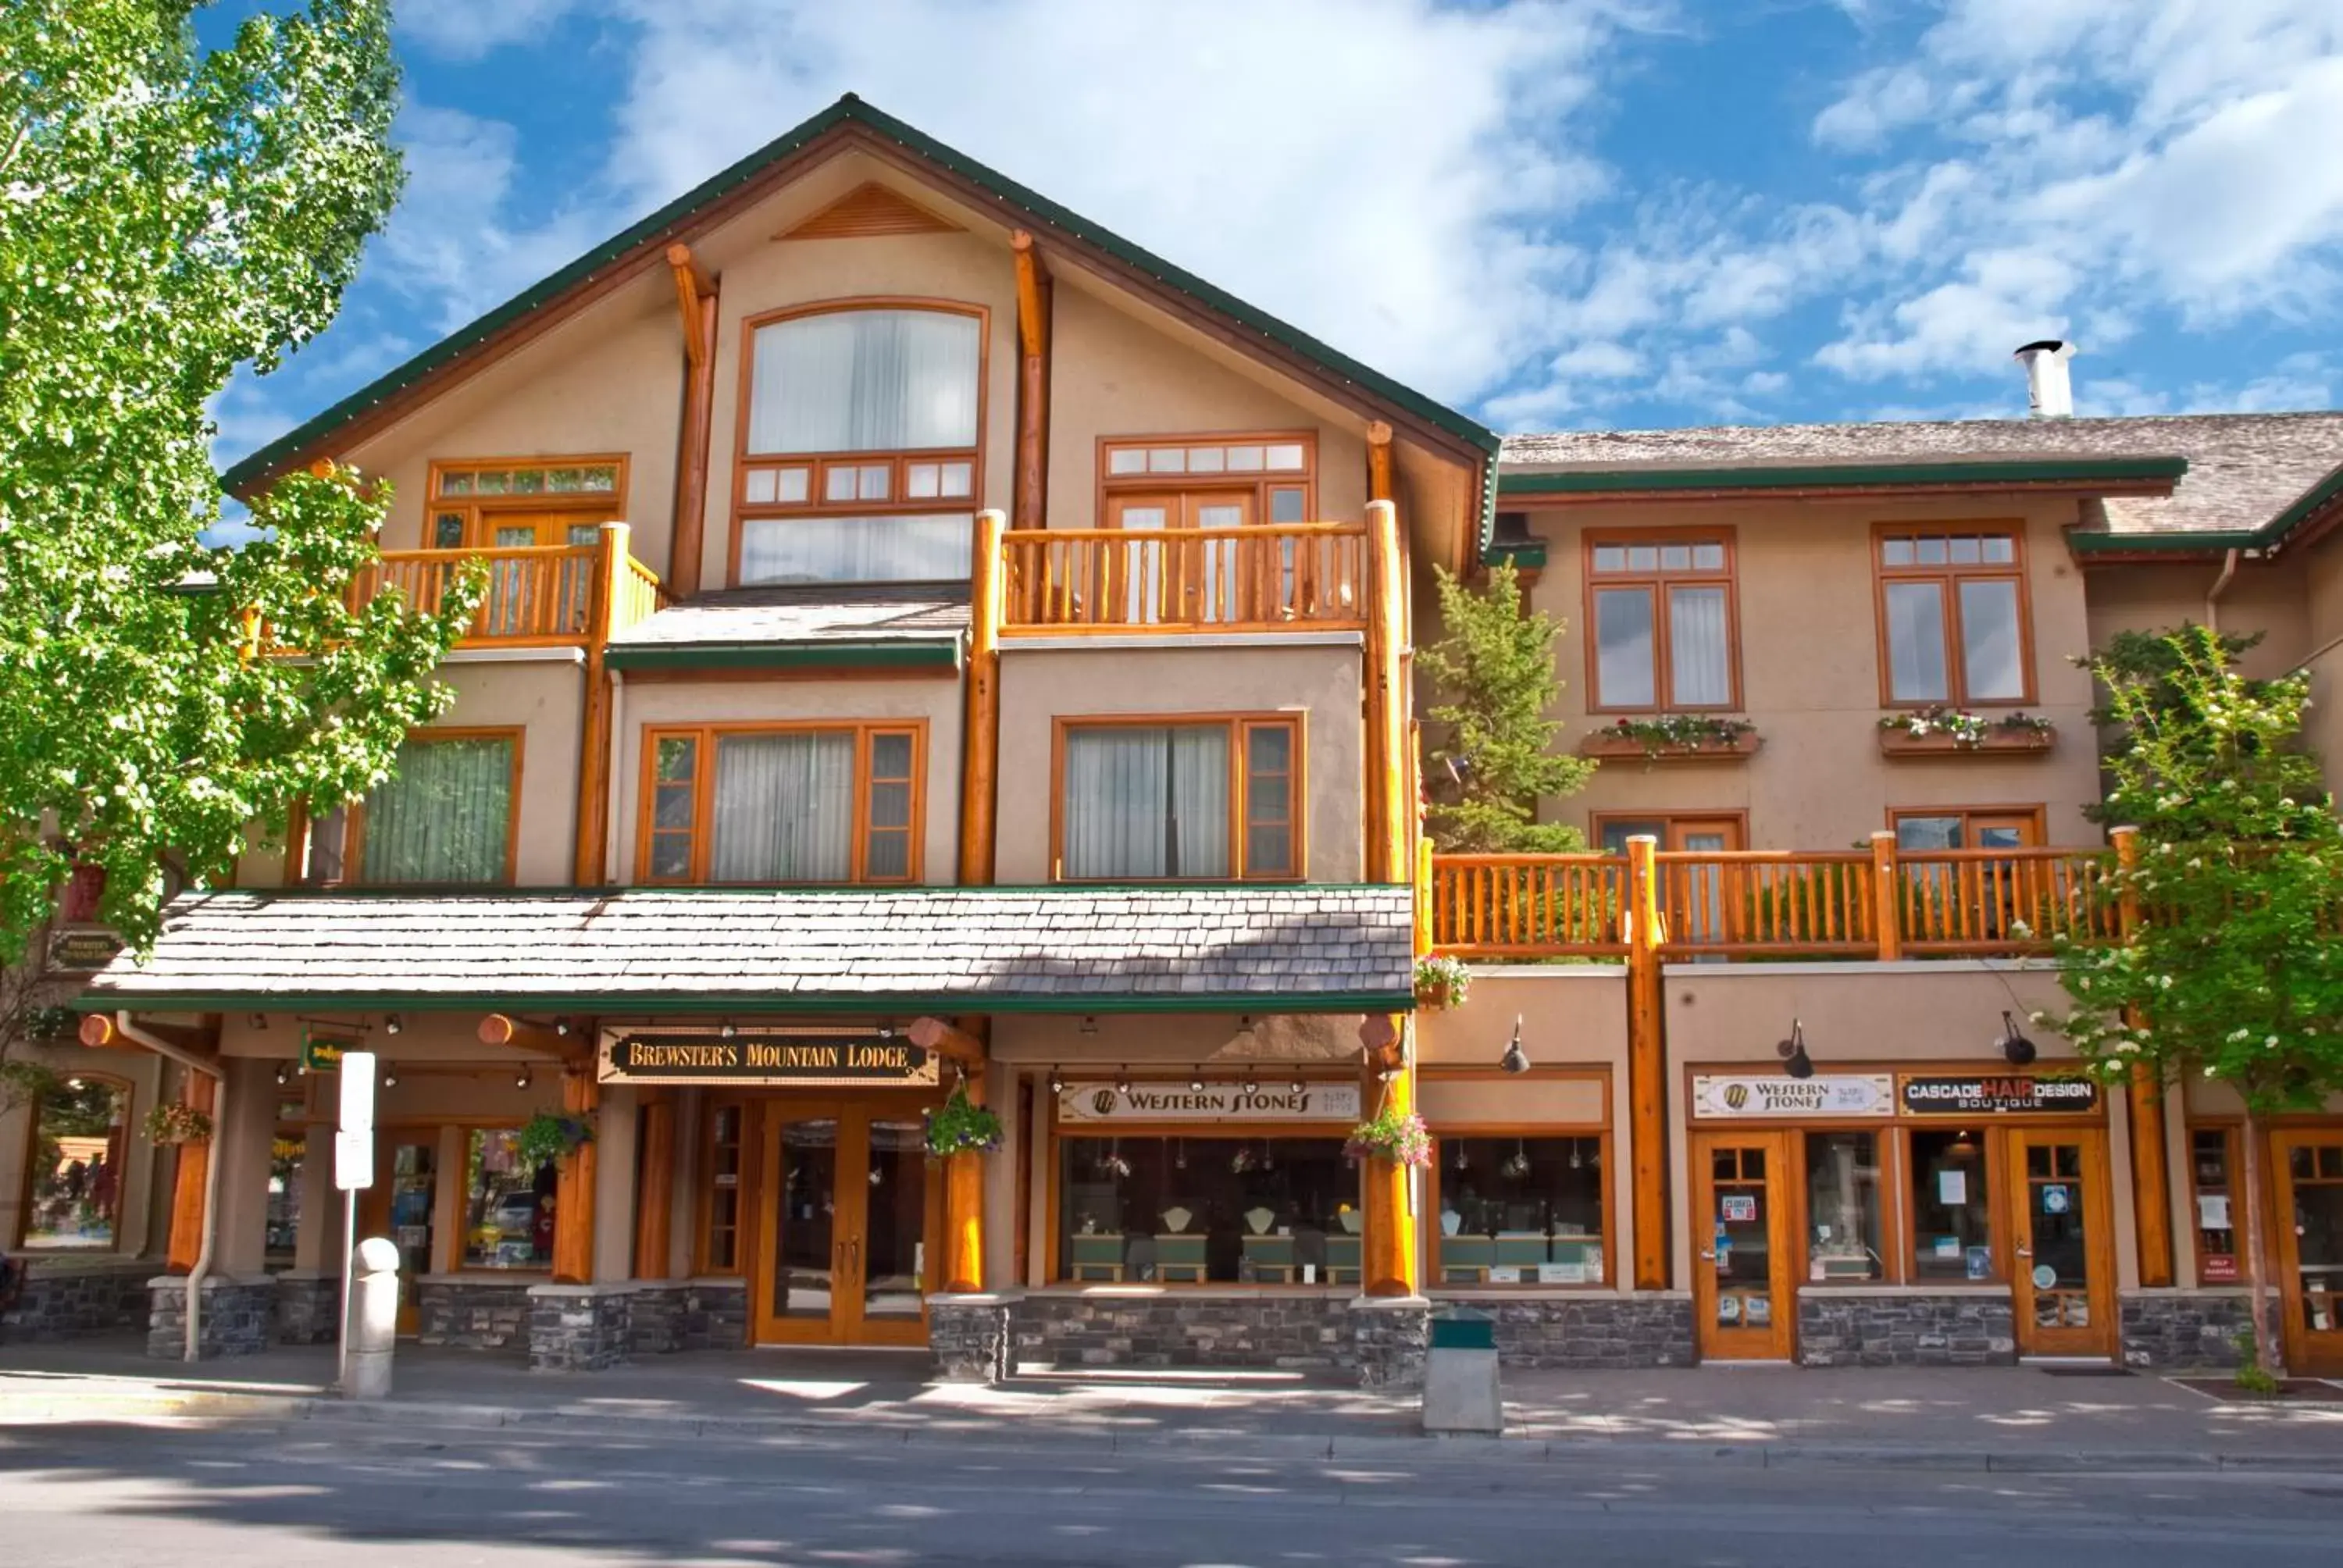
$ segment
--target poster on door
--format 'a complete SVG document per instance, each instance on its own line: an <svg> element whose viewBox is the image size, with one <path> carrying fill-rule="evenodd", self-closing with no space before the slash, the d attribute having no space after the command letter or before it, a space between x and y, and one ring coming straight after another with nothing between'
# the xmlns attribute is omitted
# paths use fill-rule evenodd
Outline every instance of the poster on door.
<svg viewBox="0 0 2343 1568"><path fill-rule="evenodd" d="M1722 1197L1720 1202L1720 1220L1725 1223L1751 1223L1756 1221L1758 1215L1757 1200L1755 1194L1729 1194Z"/></svg>

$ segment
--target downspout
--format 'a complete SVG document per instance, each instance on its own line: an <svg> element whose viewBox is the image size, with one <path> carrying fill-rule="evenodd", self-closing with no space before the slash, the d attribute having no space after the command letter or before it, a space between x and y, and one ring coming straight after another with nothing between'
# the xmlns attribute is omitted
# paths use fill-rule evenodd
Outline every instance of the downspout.
<svg viewBox="0 0 2343 1568"><path fill-rule="evenodd" d="M2207 628L2217 636L2219 632L2219 619L2218 602L2230 587L2239 566L2242 552L2236 548L2227 551L2221 570L2207 594L2205 602Z"/></svg>
<svg viewBox="0 0 2343 1568"><path fill-rule="evenodd" d="M199 1360L200 1329L200 1287L208 1271L216 1231L216 1192L222 1159L217 1141L218 1130L226 1126L226 1075L218 1064L208 1062L136 1026L127 1011L116 1011L113 1020L119 1034L191 1071L205 1073L215 1080L213 1110L216 1143L206 1162L202 1225L197 1254L191 1266L186 1292L184 1360L192 1364Z"/></svg>

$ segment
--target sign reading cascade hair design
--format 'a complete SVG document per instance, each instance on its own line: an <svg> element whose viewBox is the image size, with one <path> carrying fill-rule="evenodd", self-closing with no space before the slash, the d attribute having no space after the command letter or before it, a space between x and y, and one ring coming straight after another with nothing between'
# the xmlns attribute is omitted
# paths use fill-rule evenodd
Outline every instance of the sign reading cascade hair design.
<svg viewBox="0 0 2343 1568"><path fill-rule="evenodd" d="M2039 1078L2019 1074L1981 1075L1907 1075L1901 1080L1901 1101L1906 1113L1916 1115L1961 1115L2020 1113L2094 1113L2099 1107L2098 1085L2089 1080Z"/></svg>
<svg viewBox="0 0 2343 1568"><path fill-rule="evenodd" d="M1693 1108L1695 1117L1724 1119L1799 1117L1889 1117L1895 1112L1892 1082L1887 1074L1819 1075L1801 1080L1784 1075L1751 1076L1696 1076L1693 1081Z"/></svg>
<svg viewBox="0 0 2343 1568"><path fill-rule="evenodd" d="M1351 1123L1361 1118L1361 1092L1356 1083L1304 1083L1298 1091L1290 1082L1253 1084L1235 1083L1208 1084L1199 1091L1185 1083L1131 1083L1127 1093L1112 1082L1070 1083L1059 1095L1059 1119L1061 1123L1119 1121L1319 1121Z"/></svg>
<svg viewBox="0 0 2343 1568"><path fill-rule="evenodd" d="M604 1082L725 1084L804 1087L930 1087L940 1081L936 1058L903 1038L876 1034L762 1030L739 1031L728 1039L717 1030L649 1029L602 1031L598 1076Z"/></svg>

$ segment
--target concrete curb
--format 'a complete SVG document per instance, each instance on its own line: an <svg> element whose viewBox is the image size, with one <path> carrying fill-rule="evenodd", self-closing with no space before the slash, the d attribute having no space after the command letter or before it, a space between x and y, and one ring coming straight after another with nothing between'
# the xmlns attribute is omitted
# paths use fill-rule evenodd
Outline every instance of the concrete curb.
<svg viewBox="0 0 2343 1568"><path fill-rule="evenodd" d="M2331 1453L2227 1452L2200 1449L2010 1448L1976 1445L1757 1439L1740 1442L1518 1432L1503 1437L1430 1437L1412 1432L1263 1432L1235 1424L1129 1432L1111 1422L1072 1428L1015 1416L946 1413L912 1418L869 1412L832 1415L712 1416L689 1413L618 1412L572 1404L536 1408L421 1400L348 1402L319 1391L233 1390L119 1379L0 1373L0 1426L100 1422L296 1424L396 1431L505 1432L517 1437L567 1436L618 1441L731 1440L789 1447L817 1441L838 1444L940 1446L980 1440L992 1451L1163 1455L1191 1460L1272 1459L1487 1465L1725 1464L1761 1468L1910 1468L2034 1474L2223 1472L2343 1473L2343 1449Z"/></svg>

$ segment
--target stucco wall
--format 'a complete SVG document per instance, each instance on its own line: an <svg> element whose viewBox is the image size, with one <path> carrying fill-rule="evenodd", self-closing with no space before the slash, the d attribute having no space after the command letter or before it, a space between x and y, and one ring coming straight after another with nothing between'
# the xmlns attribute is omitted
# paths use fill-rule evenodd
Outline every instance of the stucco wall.
<svg viewBox="0 0 2343 1568"><path fill-rule="evenodd" d="M114 1245L101 1253L76 1249L44 1250L24 1255L83 1259L137 1257L159 1252L167 1243L169 1193L176 1156L157 1149L142 1135L140 1126L166 1091L176 1099L183 1069L166 1071L162 1060L142 1050L92 1050L75 1044L41 1045L21 1043L11 1049L10 1060L38 1063L64 1077L84 1074L120 1081L129 1088L123 1179ZM15 1254L28 1201L34 1109L29 1103L0 1110L0 1249Z"/></svg>
<svg viewBox="0 0 2343 1568"><path fill-rule="evenodd" d="M2338 769L2343 769L2343 649L2328 645L2343 635L2343 537L2331 537L2291 561L2291 569L2303 578L2306 592L2306 645L2294 653L2291 663L2308 659L2312 676L2312 707L2306 722L2307 741L2326 765L2330 790L2338 787Z"/></svg>
<svg viewBox="0 0 2343 1568"><path fill-rule="evenodd" d="M2118 631L2164 631L2187 623L2207 624L2207 595L2220 573L2217 563L2189 562L2092 567L2085 575L2092 648L2098 651ZM2262 641L2244 656L2239 666L2247 674L2262 678L2285 672L2308 650L2309 608L2305 579L2316 580L2316 571L2298 559L2277 568L2243 565L2216 608L2220 628L2239 635L2261 634Z"/></svg>
<svg viewBox="0 0 2343 1568"><path fill-rule="evenodd" d="M460 655L439 670L441 681L457 691L455 705L435 723L436 727L520 727L523 733L518 768L520 799L515 883L520 886L565 886L573 883L582 719L582 665L567 661L465 663Z"/></svg>
<svg viewBox="0 0 2343 1568"><path fill-rule="evenodd" d="M1004 884L1044 883L1053 879L1051 804L1055 789L1052 751L1053 722L1056 719L1151 714L1193 716L1299 712L1306 715L1303 753L1307 804L1306 880L1354 883L1363 877L1361 651L1356 639L1292 646L1289 638L1263 638L1249 646L1202 646L1176 638L1169 645L1118 648L1011 645L1002 653L996 879Z"/></svg>

